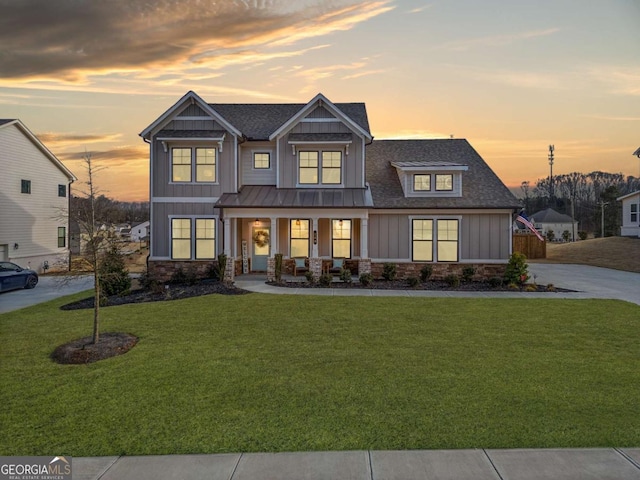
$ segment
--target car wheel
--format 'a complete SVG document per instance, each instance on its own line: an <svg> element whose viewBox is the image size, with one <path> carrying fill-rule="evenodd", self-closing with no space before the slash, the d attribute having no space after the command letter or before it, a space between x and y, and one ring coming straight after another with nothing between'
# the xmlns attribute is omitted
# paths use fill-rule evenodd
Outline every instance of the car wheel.
<svg viewBox="0 0 640 480"><path fill-rule="evenodd" d="M32 289L33 288L37 285L38 281L38 280L35 276L31 275L27 278L26 283L24 288L28 289Z"/></svg>

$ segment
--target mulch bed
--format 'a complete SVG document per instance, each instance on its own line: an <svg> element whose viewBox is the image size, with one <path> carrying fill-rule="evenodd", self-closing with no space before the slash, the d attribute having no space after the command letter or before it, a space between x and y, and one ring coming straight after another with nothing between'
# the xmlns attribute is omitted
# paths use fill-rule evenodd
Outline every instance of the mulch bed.
<svg viewBox="0 0 640 480"><path fill-rule="evenodd" d="M175 300L212 294L235 295L239 295L251 293L245 290L217 281L202 281L192 285L181 285L168 284L157 290L148 290L142 289L134 290L127 294L123 295L116 295L107 297L106 303L102 306L111 306L135 303ZM90 297L82 300L61 306L61 310L70 310L94 308L94 297Z"/></svg>
<svg viewBox="0 0 640 480"><path fill-rule="evenodd" d="M117 332L119 333L101 333L97 344L92 343L93 338L90 336L77 339L56 348L50 357L59 364L86 364L124 354L134 347L138 341L138 337L130 334Z"/></svg>
<svg viewBox="0 0 640 480"><path fill-rule="evenodd" d="M328 287L323 286L318 283L311 284L307 282L266 282L270 285L288 288L329 288L352 289L402 290L418 290L441 291L468 291L472 292L489 291L507 291L540 292L572 292L572 290L552 286L527 284L523 287L514 289L505 284L497 286L493 286L487 282L474 281L470 282L461 282L459 286L453 287L446 282L442 281L433 281L421 282L414 286L410 286L407 281L403 280L388 281L384 280L374 280L370 285L366 286L358 282L347 283L342 281L334 282Z"/></svg>

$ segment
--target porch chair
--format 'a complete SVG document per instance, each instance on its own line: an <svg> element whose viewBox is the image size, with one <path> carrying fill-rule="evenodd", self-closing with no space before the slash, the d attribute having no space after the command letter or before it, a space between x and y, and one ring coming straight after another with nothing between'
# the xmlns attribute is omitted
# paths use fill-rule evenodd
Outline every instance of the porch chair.
<svg viewBox="0 0 640 480"><path fill-rule="evenodd" d="M343 258L334 258L329 268L328 273L331 274L340 274L344 266L345 259Z"/></svg>
<svg viewBox="0 0 640 480"><path fill-rule="evenodd" d="M298 276L298 272L303 274L310 270L309 269L307 262L307 258L305 257L295 257L294 260L294 276Z"/></svg>

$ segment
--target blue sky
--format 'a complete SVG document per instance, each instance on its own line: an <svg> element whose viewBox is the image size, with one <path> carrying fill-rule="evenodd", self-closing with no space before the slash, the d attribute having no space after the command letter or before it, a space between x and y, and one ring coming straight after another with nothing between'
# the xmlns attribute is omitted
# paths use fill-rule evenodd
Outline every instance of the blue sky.
<svg viewBox="0 0 640 480"><path fill-rule="evenodd" d="M548 176L548 144L555 144L554 173L605 171L640 176L640 161L631 155L640 145L640 3L635 0L439 1L389 0L370 1L264 0L161 0L157 2L68 0L0 0L0 118L20 118L77 175L83 179L82 153L87 149L103 167L98 181L107 195L122 200L143 200L148 198L148 151L138 134L187 91L192 89L208 102L307 102L320 91L334 102L365 101L374 138L467 138L509 187Z"/></svg>

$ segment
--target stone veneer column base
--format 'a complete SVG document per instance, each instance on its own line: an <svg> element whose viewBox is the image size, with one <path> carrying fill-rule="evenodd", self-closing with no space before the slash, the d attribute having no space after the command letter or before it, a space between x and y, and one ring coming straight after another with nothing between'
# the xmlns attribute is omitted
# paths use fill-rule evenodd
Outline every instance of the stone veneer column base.
<svg viewBox="0 0 640 480"><path fill-rule="evenodd" d="M371 259L360 259L358 262L358 274L359 276L363 274L370 273L371 273Z"/></svg>
<svg viewBox="0 0 640 480"><path fill-rule="evenodd" d="M233 258L231 257L227 257L227 260L225 268L224 277L224 281L227 282L233 283L235 275L235 263Z"/></svg>
<svg viewBox="0 0 640 480"><path fill-rule="evenodd" d="M267 281L272 282L276 280L275 271L275 257L269 257L267 260Z"/></svg>
<svg viewBox="0 0 640 480"><path fill-rule="evenodd" d="M309 271L312 273L314 280L318 280L322 274L322 259L320 258L310 258L309 261Z"/></svg>

